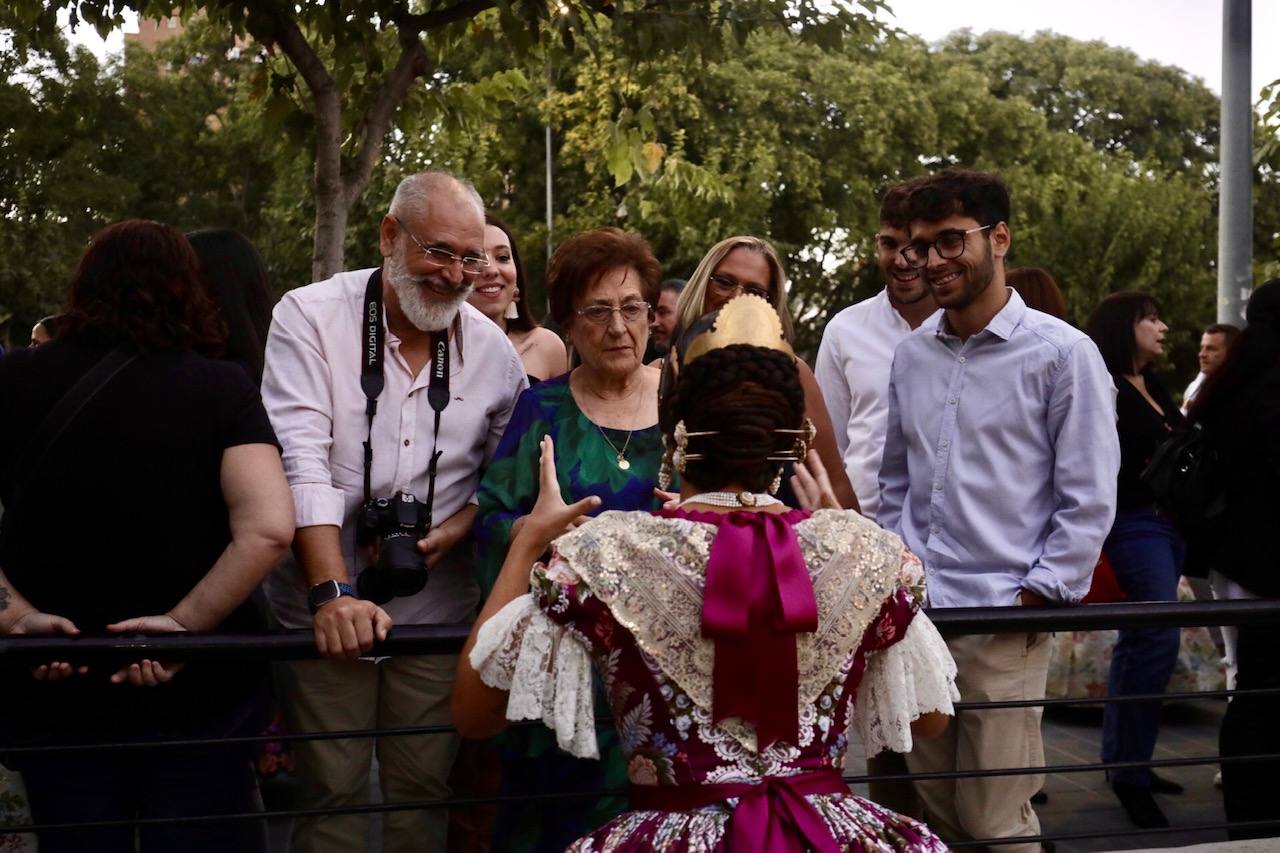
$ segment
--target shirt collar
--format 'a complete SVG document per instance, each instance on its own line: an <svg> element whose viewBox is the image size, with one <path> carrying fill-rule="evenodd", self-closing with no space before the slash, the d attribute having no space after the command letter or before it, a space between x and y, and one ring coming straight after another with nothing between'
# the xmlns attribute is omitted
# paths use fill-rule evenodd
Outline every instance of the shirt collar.
<svg viewBox="0 0 1280 853"><path fill-rule="evenodd" d="M988 323L982 331L987 332L1006 341L1010 339L1025 315L1028 307L1016 290L1007 287L1008 299L1004 306ZM934 315L937 319L930 318L930 322L935 322L934 335L940 338L955 338L946 321L945 311L939 311Z"/></svg>
<svg viewBox="0 0 1280 853"><path fill-rule="evenodd" d="M888 296L887 287L880 291L876 298L879 302L881 311L886 323L892 326L899 326L910 332L910 325L902 316L890 300Z"/></svg>

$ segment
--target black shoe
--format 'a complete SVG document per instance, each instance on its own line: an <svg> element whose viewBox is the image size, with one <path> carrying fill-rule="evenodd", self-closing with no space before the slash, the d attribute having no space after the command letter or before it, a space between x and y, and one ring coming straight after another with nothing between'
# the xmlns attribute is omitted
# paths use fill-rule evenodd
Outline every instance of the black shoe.
<svg viewBox="0 0 1280 853"><path fill-rule="evenodd" d="M1121 783L1113 783L1112 787L1131 821L1137 826L1143 828L1161 828L1170 826L1168 819L1156 803L1148 788Z"/></svg>
<svg viewBox="0 0 1280 853"><path fill-rule="evenodd" d="M1150 792L1157 794L1169 794L1174 795L1184 793L1184 787L1173 781L1159 776L1152 770L1151 775Z"/></svg>
<svg viewBox="0 0 1280 853"><path fill-rule="evenodd" d="M1056 853L1056 842L1046 840L1041 842L1042 853Z"/></svg>
<svg viewBox="0 0 1280 853"><path fill-rule="evenodd" d="M1049 799L1047 793L1042 789L1030 797L1030 802L1035 805L1043 805L1047 803Z"/></svg>

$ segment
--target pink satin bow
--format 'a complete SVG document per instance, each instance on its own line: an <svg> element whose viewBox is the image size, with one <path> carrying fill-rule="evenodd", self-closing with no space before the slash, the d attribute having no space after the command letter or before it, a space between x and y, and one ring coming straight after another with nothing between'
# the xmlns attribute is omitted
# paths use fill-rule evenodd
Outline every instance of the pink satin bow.
<svg viewBox="0 0 1280 853"><path fill-rule="evenodd" d="M811 580L791 524L808 513L734 512L720 518L720 527L712 544L706 577L701 632L715 643L712 722L735 716L756 727L759 749L779 739L794 743L798 736L798 679L796 633L817 630L817 608Z"/></svg>

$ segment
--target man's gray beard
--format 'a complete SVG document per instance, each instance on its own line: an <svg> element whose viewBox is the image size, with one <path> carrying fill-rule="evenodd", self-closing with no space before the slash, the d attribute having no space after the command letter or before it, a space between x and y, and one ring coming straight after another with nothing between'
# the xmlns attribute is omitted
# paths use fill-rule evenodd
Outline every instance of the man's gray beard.
<svg viewBox="0 0 1280 853"><path fill-rule="evenodd" d="M453 322L461 305L473 289L469 283L456 291L456 297L448 301L429 300L422 291L429 276L416 276L409 273L401 255L397 252L387 259L384 276L396 294L402 311L411 324L422 331L429 332L444 330Z"/></svg>

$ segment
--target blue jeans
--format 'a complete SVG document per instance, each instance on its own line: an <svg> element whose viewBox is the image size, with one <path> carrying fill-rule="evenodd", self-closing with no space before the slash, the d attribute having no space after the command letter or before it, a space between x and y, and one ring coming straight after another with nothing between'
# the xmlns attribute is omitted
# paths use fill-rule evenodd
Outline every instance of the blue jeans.
<svg viewBox="0 0 1280 853"><path fill-rule="evenodd" d="M1185 549L1182 539L1169 520L1148 506L1119 512L1104 545L1120 587L1131 602L1176 600L1178 580ZM1177 659L1180 641L1180 628L1138 628L1120 630L1111 661L1107 695L1158 694L1165 690ZM1151 760L1158 734L1161 711L1160 702L1108 704L1104 712L1102 755L1103 762ZM1147 787L1152 783L1149 767L1110 771L1111 782Z"/></svg>

